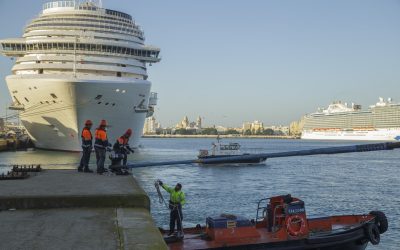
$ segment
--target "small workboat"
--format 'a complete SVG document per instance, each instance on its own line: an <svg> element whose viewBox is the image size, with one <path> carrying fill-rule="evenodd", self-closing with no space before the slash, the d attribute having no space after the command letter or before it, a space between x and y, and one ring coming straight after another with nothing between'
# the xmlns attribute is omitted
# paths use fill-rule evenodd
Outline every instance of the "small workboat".
<svg viewBox="0 0 400 250"><path fill-rule="evenodd" d="M160 229L169 248L174 250L187 249L249 249L298 250L307 249L330 250L362 250L366 248L369 242L374 246L380 243L380 235L388 229L388 222L384 213L379 211L373 211L368 214L332 216L317 218L307 218L304 202L289 195L283 195L263 199L259 201L255 221L239 216L224 214L219 216L206 218L206 226L198 225L194 228L186 228L183 232L176 235L166 236L168 232Z"/></svg>
<svg viewBox="0 0 400 250"><path fill-rule="evenodd" d="M263 157L248 159L233 159L235 158L230 159L229 157L238 156L251 155L248 153L241 153L240 150L241 145L235 142L235 143L231 142L227 144L221 143L221 140L218 135L217 139L217 143L213 142L211 150L203 150L205 149L199 150L198 160L203 160L219 158L224 158L223 162L218 163L221 164L258 164L263 162L268 158ZM206 161L201 161L201 164L213 164Z"/></svg>

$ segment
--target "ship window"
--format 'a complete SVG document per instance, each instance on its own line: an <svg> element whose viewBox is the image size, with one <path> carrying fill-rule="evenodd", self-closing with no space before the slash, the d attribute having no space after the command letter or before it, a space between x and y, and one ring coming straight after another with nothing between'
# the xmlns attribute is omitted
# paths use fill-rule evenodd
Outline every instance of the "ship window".
<svg viewBox="0 0 400 250"><path fill-rule="evenodd" d="M105 105L109 105L108 101L106 104L105 102Z"/></svg>
<svg viewBox="0 0 400 250"><path fill-rule="evenodd" d="M115 103L113 103L112 106L115 106Z"/></svg>
<svg viewBox="0 0 400 250"><path fill-rule="evenodd" d="M120 90L121 89L116 89L116 92L119 92Z"/></svg>
<svg viewBox="0 0 400 250"><path fill-rule="evenodd" d="M95 100L98 100L102 98L102 95L97 95L95 98Z"/></svg>
<svg viewBox="0 0 400 250"><path fill-rule="evenodd" d="M34 85L34 89L37 89L36 85L35 87Z"/></svg>
<svg viewBox="0 0 400 250"><path fill-rule="evenodd" d="M96 104L101 104L102 102L101 101Z"/></svg>
<svg viewBox="0 0 400 250"><path fill-rule="evenodd" d="M39 74L43 74L43 69L39 69L38 72Z"/></svg>
<svg viewBox="0 0 400 250"><path fill-rule="evenodd" d="M59 98L53 93L49 94L55 99Z"/></svg>
<svg viewBox="0 0 400 250"><path fill-rule="evenodd" d="M53 103L56 103L55 99L54 101L53 99Z"/></svg>
<svg viewBox="0 0 400 250"><path fill-rule="evenodd" d="M41 100L40 103L40 104L44 104Z"/></svg>
<svg viewBox="0 0 400 250"><path fill-rule="evenodd" d="M49 101L46 101L47 104L49 104Z"/></svg>
<svg viewBox="0 0 400 250"><path fill-rule="evenodd" d="M116 73L117 77L121 77L121 72L118 72Z"/></svg>
<svg viewBox="0 0 400 250"><path fill-rule="evenodd" d="M29 101L25 96L24 98L28 103Z"/></svg>

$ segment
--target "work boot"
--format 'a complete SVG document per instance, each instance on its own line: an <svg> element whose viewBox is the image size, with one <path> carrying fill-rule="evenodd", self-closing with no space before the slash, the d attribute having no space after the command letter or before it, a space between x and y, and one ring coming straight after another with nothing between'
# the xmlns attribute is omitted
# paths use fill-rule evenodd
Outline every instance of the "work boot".
<svg viewBox="0 0 400 250"><path fill-rule="evenodd" d="M101 168L97 170L98 175L99 174L102 174L106 172L108 172L105 168Z"/></svg>
<svg viewBox="0 0 400 250"><path fill-rule="evenodd" d="M88 173L93 173L93 171L87 167L85 167L83 171L83 172Z"/></svg>
<svg viewBox="0 0 400 250"><path fill-rule="evenodd" d="M79 166L78 168L78 172L82 172L83 171L83 167Z"/></svg>

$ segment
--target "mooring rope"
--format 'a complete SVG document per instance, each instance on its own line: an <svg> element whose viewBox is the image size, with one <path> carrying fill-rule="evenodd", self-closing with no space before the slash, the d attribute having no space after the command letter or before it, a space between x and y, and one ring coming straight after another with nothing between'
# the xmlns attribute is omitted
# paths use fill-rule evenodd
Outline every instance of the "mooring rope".
<svg viewBox="0 0 400 250"><path fill-rule="evenodd" d="M167 210L170 210L169 206L165 200L162 194L160 189L159 180L156 180L154 184L157 191L158 196L160 205L161 204L164 204ZM179 219L181 227L182 227L182 231L180 232L182 235L181 234L182 238L184 234L183 231L182 218L178 207L177 206L172 209L177 209Z"/></svg>
<svg viewBox="0 0 400 250"><path fill-rule="evenodd" d="M168 210L169 208L169 207L164 198L162 194L160 189L159 180L156 180L154 184L157 191L158 196L159 200L160 205L161 204L164 204Z"/></svg>

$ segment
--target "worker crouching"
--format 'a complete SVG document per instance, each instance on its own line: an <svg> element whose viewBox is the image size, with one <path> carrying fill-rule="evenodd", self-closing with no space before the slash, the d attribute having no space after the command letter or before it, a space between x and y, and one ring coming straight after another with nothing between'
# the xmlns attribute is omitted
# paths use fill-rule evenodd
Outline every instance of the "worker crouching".
<svg viewBox="0 0 400 250"><path fill-rule="evenodd" d="M179 237L183 236L182 229L183 214L182 213L182 207L185 203L185 195L183 191L181 191L183 186L179 183L176 184L175 188L171 188L164 184L163 183L163 182L159 180L158 182L160 186L170 194L169 208L170 210L170 227L169 236L173 234L175 229L175 224L177 224L177 236Z"/></svg>
<svg viewBox="0 0 400 250"><path fill-rule="evenodd" d="M123 160L123 166L126 166L127 162L127 155L130 153L134 153L134 151L129 145L129 138L130 138L132 134L132 130L130 129L129 129L120 137L119 137L113 146L113 150L115 153L116 158L119 158ZM115 163L112 164L115 165Z"/></svg>

